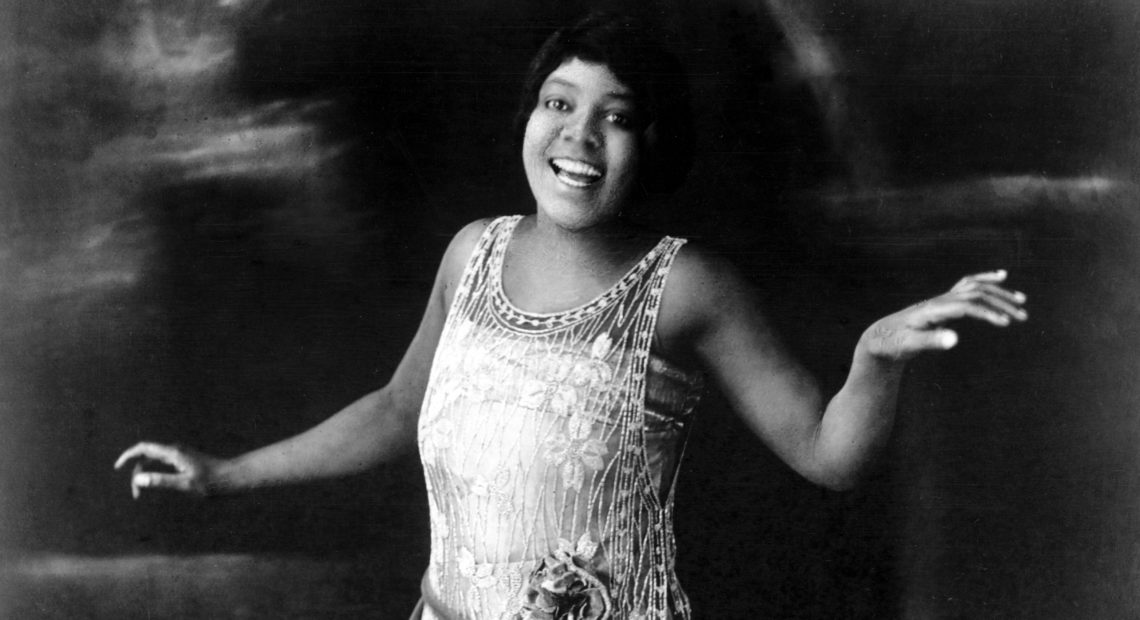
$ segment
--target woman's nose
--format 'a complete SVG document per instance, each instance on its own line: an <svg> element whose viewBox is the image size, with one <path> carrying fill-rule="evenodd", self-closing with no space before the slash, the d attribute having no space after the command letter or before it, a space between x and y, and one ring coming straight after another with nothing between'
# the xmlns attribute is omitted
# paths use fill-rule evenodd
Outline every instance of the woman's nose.
<svg viewBox="0 0 1140 620"><path fill-rule="evenodd" d="M562 139L582 142L588 146L594 147L600 145L600 140L597 134L597 129L589 114L583 113L574 114L567 118L562 128L561 135Z"/></svg>

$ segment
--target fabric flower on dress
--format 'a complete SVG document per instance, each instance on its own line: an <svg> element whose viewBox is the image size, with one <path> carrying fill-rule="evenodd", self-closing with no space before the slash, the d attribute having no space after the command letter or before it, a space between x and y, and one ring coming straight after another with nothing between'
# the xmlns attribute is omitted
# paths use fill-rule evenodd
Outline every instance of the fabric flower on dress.
<svg viewBox="0 0 1140 620"><path fill-rule="evenodd" d="M595 569L593 559L599 546L585 533L575 545L560 539L558 549L542 560L531 576L524 590L522 608L516 616L516 620L609 620L612 616L612 602L608 588Z"/></svg>
<svg viewBox="0 0 1140 620"><path fill-rule="evenodd" d="M582 486L587 468L596 471L602 470L605 465L603 458L608 452L607 447L603 441L591 438L572 438L564 434L560 434L549 439L545 443L545 457L552 465L559 467L564 487L580 491Z"/></svg>

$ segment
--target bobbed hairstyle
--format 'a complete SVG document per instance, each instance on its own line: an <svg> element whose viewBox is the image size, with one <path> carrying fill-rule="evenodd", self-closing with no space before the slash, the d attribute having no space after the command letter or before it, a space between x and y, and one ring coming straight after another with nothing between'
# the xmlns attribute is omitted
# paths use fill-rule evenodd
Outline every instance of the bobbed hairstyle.
<svg viewBox="0 0 1140 620"><path fill-rule="evenodd" d="M632 91L641 122L637 127L641 156L637 179L640 196L669 193L681 185L692 164L694 153L694 130L687 76L679 59L665 47L665 34L644 20L632 15L596 11L575 23L556 32L545 41L532 61L527 73L515 122L515 131L520 143L530 116L537 104L539 92L546 78L565 62L575 59L606 66L618 80Z"/></svg>

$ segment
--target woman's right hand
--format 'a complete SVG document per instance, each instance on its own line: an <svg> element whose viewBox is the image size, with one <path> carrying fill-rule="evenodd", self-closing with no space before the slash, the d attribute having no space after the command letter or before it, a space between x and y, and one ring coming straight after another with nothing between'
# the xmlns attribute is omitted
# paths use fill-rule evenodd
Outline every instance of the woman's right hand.
<svg viewBox="0 0 1140 620"><path fill-rule="evenodd" d="M132 496L137 500L142 488L170 489L203 497L216 491L217 473L220 459L200 453L189 448L145 442L140 442L127 450L116 460L115 469L120 469L130 461L135 461L131 479ZM145 470L144 465L151 461L157 462L174 469L174 473L167 473Z"/></svg>

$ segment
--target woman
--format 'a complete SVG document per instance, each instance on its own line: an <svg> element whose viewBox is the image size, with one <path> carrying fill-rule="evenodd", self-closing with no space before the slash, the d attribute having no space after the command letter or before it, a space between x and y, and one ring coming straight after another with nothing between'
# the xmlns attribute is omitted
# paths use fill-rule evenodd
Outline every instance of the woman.
<svg viewBox="0 0 1140 620"><path fill-rule="evenodd" d="M673 571L672 490L686 431L705 374L712 377L739 414L780 457L809 480L836 490L850 487L889 435L903 365L917 354L954 347L958 336L944 324L965 317L1001 327L1026 319L1023 294L1003 289L1004 271L967 276L952 291L878 320L859 339L846 384L825 404L814 381L781 347L742 277L723 261L678 239L653 235L626 220L623 210L679 183L692 157L691 121L679 65L634 20L598 14L552 36L535 57L524 94L523 163L536 204L535 214L472 223L457 234L443 257L421 325L390 383L301 435L233 459L144 442L124 452L115 467L137 458L159 460L177 469L168 475L135 469L131 489L167 488L202 494L232 493L263 486L355 473L390 459L418 438L429 498L433 546L417 618L689 618L689 605Z"/></svg>

